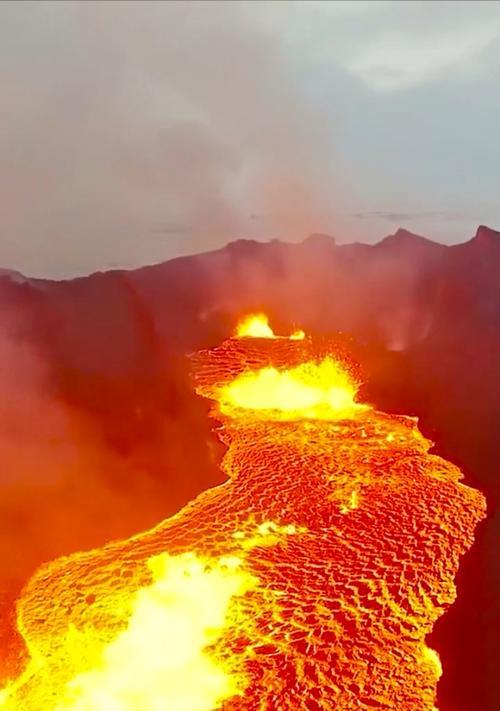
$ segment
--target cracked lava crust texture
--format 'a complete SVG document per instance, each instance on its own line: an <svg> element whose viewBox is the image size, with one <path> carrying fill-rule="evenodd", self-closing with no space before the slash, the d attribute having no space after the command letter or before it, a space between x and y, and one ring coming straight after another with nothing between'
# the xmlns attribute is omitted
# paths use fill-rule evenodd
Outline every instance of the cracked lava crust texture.
<svg viewBox="0 0 500 711"><path fill-rule="evenodd" d="M280 374L304 363L315 364L331 359L357 389L355 372L330 340L243 337L229 339L218 347L193 356L196 392L214 401L213 416L219 420L218 435L228 448L222 464L228 481L204 493L173 517L147 532L91 552L74 555L43 566L25 588L18 605L18 625L32 659L21 676L0 692L1 711L204 711L366 710L431 711L436 706L436 686L441 671L438 655L424 643L435 621L455 599L454 579L461 555L472 545L474 527L485 514L483 495L459 482L462 474L455 466L428 452L431 443L421 435L413 418L386 415L366 406L343 404L336 410L324 402L315 410L311 406L246 408L232 398L231 384L271 366ZM264 394L272 398L268 380Z"/></svg>

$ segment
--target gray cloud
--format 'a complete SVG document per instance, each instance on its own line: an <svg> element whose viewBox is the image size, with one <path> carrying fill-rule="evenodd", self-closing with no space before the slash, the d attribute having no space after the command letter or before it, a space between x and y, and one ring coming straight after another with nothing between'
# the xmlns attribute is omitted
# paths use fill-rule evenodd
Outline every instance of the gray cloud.
<svg viewBox="0 0 500 711"><path fill-rule="evenodd" d="M421 220L458 221L479 219L479 217L458 212L437 211L404 212L398 211L369 211L365 212L356 212L346 217L358 220L379 220L393 222L400 224L406 221Z"/></svg>
<svg viewBox="0 0 500 711"><path fill-rule="evenodd" d="M294 231L297 236L316 215L334 216L329 204L335 189L328 152L329 133L302 97L282 57L280 39L269 35L249 7L237 4L185 3L66 3L2 6L1 41L10 37L0 75L2 104L7 106L0 138L3 159L0 178L5 204L2 222L3 261L33 271L95 269L121 252L125 265L174 255L179 252L212 247L250 227L249 206L281 208L286 220L269 225L270 231ZM162 252L148 241L148 234L160 223L180 225L180 236L170 229ZM325 189L316 189L325 177Z"/></svg>
<svg viewBox="0 0 500 711"><path fill-rule="evenodd" d="M493 187L498 163L499 63L500 6L496 3L327 2L293 3L24 2L0 5L0 156L0 193L3 199L0 226L0 265L39 275L68 275L113 266L134 266L220 245L235 237L296 239L311 231L335 232L341 239L374 238L380 222L364 218L362 234L348 214L375 212L388 203L417 223L423 213L450 213L463 208L487 222L500 217ZM451 239L445 216L435 236Z"/></svg>

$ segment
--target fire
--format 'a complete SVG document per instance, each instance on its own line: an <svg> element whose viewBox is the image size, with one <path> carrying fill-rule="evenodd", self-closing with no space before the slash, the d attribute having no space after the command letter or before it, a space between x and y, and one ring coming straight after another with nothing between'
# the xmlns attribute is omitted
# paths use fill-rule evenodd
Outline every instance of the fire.
<svg viewBox="0 0 500 711"><path fill-rule="evenodd" d="M293 368L281 370L271 366L255 371L244 372L231 382L221 388L218 397L222 412L226 414L235 408L276 411L278 416L282 412L287 419L308 417L313 418L340 419L352 416L368 407L355 402L357 386L347 371L337 362L330 358L326 358L319 362L307 362Z"/></svg>
<svg viewBox="0 0 500 711"><path fill-rule="evenodd" d="M454 580L461 556L472 544L475 525L486 514L483 495L461 483L457 467L428 452L431 444L419 431L414 418L387 415L357 401L358 381L333 342L316 345L311 338L264 337L232 338L193 357L197 392L215 401L213 412L220 422L219 435L228 447L222 465L229 480L197 498L176 515L141 535L44 565L29 582L18 602L18 626L31 661L0 693L0 711L257 711L264 709L347 711L375 706L403 711L436 711L436 685L442 671L438 654L425 644L435 622L455 598Z"/></svg>
<svg viewBox="0 0 500 711"><path fill-rule="evenodd" d="M234 335L238 338L250 337L253 338L280 338L276 336L270 326L268 316L262 313L251 314L243 318L238 324ZM305 334L303 330L296 330L288 337L292 340L301 340L305 338Z"/></svg>

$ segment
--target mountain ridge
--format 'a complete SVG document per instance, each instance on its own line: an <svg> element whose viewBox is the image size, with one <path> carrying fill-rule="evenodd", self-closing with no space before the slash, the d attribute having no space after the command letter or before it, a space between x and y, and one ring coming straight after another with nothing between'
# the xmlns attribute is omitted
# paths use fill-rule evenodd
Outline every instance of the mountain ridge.
<svg viewBox="0 0 500 711"><path fill-rule="evenodd" d="M124 268L112 268L99 270L81 275L58 279L39 277L32 277L23 273L18 270L0 267L0 279L9 278L21 281L26 280L37 282L65 282L88 278L96 275L120 272L129 272L156 267L183 260L215 254L226 251L241 255L250 255L268 249L277 249L289 247L311 247L328 251L347 249L351 251L358 249L367 252L379 249L427 249L439 250L452 249L469 245L480 245L484 247L497 247L500 243L500 232L484 225L479 225L474 235L464 242L449 245L415 233L402 227L397 228L395 232L385 236L373 243L359 242L338 242L334 236L327 233L312 233L306 236L299 242L289 242L279 239L273 239L265 241L242 238L237 238L228 242L224 245L212 250L174 257L154 263Z"/></svg>

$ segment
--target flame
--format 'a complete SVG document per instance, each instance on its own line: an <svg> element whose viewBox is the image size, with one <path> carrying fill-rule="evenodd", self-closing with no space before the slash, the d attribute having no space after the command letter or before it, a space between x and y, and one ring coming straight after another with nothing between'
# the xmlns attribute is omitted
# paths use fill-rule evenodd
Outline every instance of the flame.
<svg viewBox="0 0 500 711"><path fill-rule="evenodd" d="M273 331L269 324L269 320L267 315L262 313L248 315L241 320L236 327L235 336L238 338L252 337L253 338L267 338L271 339L280 338ZM303 340L305 337L305 332L302 330L295 330L289 337L290 340Z"/></svg>
<svg viewBox="0 0 500 711"><path fill-rule="evenodd" d="M345 368L328 356L319 363L308 362L286 370L280 370L271 366L255 371L244 372L231 382L220 389L218 396L222 412L227 414L237 408L256 410L272 410L286 413L287 419L309 417L329 419L351 418L368 407L354 402L358 387Z"/></svg>
<svg viewBox="0 0 500 711"><path fill-rule="evenodd" d="M336 349L274 336L263 316L243 329L246 340L231 339L194 357L197 392L218 402L213 411L221 423L219 434L228 447L222 466L229 480L199 496L179 513L142 535L44 565L27 585L18 602L18 626L31 661L0 693L0 711L257 711L261 709L336 709L342 711L377 706L405 711L436 711L436 685L441 672L439 656L424 643L435 621L455 599L454 579L462 553L472 544L475 524L486 514L483 495L460 483L461 473L455 466L428 452L431 444L418 430L416 419L387 415L357 401L358 384L348 363L338 360Z"/></svg>

